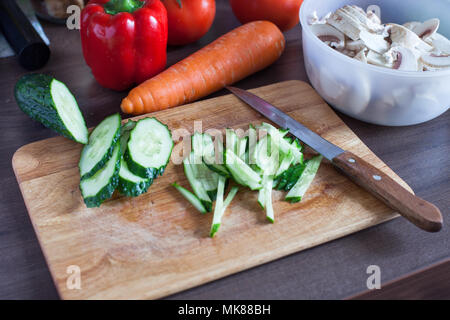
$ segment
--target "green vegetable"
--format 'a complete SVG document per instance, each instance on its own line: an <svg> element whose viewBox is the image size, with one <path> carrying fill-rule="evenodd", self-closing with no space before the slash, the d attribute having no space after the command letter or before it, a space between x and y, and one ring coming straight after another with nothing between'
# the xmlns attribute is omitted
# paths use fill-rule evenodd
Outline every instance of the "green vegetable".
<svg viewBox="0 0 450 320"><path fill-rule="evenodd" d="M184 171L187 178L195 194L200 200L208 213L212 210L212 200L210 196L210 192L214 192L217 188L217 183L219 175L208 169L203 163L195 164L195 162L200 160L195 160L194 150L193 152L192 150L188 157L183 160ZM211 176L216 175L213 177Z"/></svg>
<svg viewBox="0 0 450 320"><path fill-rule="evenodd" d="M82 180L90 177L100 170L111 157L116 144L120 136L121 120L120 115L117 113L106 118L92 131L89 137L89 141L87 145L85 145L82 151L79 163L80 175Z"/></svg>
<svg viewBox="0 0 450 320"><path fill-rule="evenodd" d="M28 74L21 77L15 85L15 98L21 110L33 119L40 122L45 126L74 141L84 144L88 143L88 131L82 114L74 97L65 84L48 75L42 74Z"/></svg>
<svg viewBox="0 0 450 320"><path fill-rule="evenodd" d="M289 191L295 184L298 180L302 173L305 167L304 163L299 163L293 166L292 166L288 169L276 177L274 184L276 190L280 190Z"/></svg>
<svg viewBox="0 0 450 320"><path fill-rule="evenodd" d="M214 236L217 232L221 224L222 218L224 214L226 209L233 199L239 189L239 188L235 186L231 188L230 192L228 193L227 197L224 202L223 199L223 191L224 190L220 191L221 186L220 185L220 179L219 181L219 185L217 199L221 199L221 201L216 201L216 203L213 220L210 232L210 237L214 237Z"/></svg>
<svg viewBox="0 0 450 320"><path fill-rule="evenodd" d="M80 185L81 194L87 207L98 207L102 202L111 197L118 184L121 154L120 147L120 143L117 142L113 150L112 155L105 165L92 176L81 180Z"/></svg>
<svg viewBox="0 0 450 320"><path fill-rule="evenodd" d="M302 174L298 180L292 188L287 195L285 199L292 203L301 201L302 198L309 187L315 176L317 172L323 157L319 155L312 158L306 162L306 166Z"/></svg>
<svg viewBox="0 0 450 320"><path fill-rule="evenodd" d="M136 175L144 178L155 179L158 175L162 175L169 161L173 146L173 142L171 133L167 126L163 124L154 118L145 118L138 121L135 126L131 131L127 149L124 157L128 165L129 170Z"/></svg>
<svg viewBox="0 0 450 320"><path fill-rule="evenodd" d="M120 193L126 196L136 197L146 192L151 185L154 179L144 178L136 175L130 171L126 162L123 156L126 150L131 130L136 126L136 122L131 120L126 123L122 125L121 130L120 142L122 154L121 163L119 174L119 180L118 189Z"/></svg>
<svg viewBox="0 0 450 320"><path fill-rule="evenodd" d="M195 208L203 214L207 213L207 211L198 197L188 190L182 187L175 182L171 185L174 187L192 204Z"/></svg>
<svg viewBox="0 0 450 320"><path fill-rule="evenodd" d="M225 160L225 165L235 181L238 183L248 187L253 190L257 190L261 188L261 178L258 173L257 173L249 166L230 150L226 150L224 154Z"/></svg>

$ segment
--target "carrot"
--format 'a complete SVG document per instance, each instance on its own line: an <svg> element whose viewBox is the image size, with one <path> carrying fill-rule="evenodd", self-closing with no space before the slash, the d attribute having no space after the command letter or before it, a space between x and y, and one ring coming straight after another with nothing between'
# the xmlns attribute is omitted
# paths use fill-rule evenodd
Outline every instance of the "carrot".
<svg viewBox="0 0 450 320"><path fill-rule="evenodd" d="M273 23L266 21L256 21L241 26L220 37L208 45L154 77L142 83L130 91L127 97L122 100L121 108L124 113L141 114L169 108L190 102L212 93L268 66L279 58L285 47L285 41L282 33Z"/></svg>

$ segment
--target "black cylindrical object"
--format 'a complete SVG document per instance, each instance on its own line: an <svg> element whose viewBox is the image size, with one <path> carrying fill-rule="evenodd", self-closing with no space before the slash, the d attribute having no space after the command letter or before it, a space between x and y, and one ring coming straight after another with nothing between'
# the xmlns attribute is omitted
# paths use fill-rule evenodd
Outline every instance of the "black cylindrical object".
<svg viewBox="0 0 450 320"><path fill-rule="evenodd" d="M6 39L18 56L20 64L25 68L29 70L34 70L42 67L48 61L50 54L50 50L36 31L28 19L19 7L14 0L0 0L0 29L3 33Z"/></svg>

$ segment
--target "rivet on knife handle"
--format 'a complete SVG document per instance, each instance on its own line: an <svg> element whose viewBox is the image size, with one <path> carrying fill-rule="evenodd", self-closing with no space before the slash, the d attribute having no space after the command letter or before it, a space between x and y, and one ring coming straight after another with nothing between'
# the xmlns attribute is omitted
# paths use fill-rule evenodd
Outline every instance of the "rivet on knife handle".
<svg viewBox="0 0 450 320"><path fill-rule="evenodd" d="M430 232L438 232L442 227L443 220L440 210L432 204L414 195L400 185L391 178L362 159L348 151L346 151L332 159L333 164L348 176L355 182L370 192L400 214L420 228Z"/></svg>

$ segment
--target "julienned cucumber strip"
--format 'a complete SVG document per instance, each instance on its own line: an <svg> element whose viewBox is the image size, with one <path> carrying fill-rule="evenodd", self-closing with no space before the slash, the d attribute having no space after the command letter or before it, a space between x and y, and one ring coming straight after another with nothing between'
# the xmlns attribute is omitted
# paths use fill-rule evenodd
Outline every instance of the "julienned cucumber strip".
<svg viewBox="0 0 450 320"><path fill-rule="evenodd" d="M274 223L274 212L272 202L272 190L273 180L269 178L265 181L264 185L265 197L265 203L266 217L269 222Z"/></svg>
<svg viewBox="0 0 450 320"><path fill-rule="evenodd" d="M194 206L197 210L203 214L207 213L206 209L203 205L201 201L198 197L188 190L182 187L175 182L171 185L174 187Z"/></svg>
<svg viewBox="0 0 450 320"><path fill-rule="evenodd" d="M198 177L199 173L198 172L198 165L194 164L195 159L194 158L194 153L195 152L191 151L190 155L183 160L184 171L187 178L195 194L200 200L207 211L210 212L212 209L212 200L209 195L204 183ZM213 174L215 173L207 169Z"/></svg>
<svg viewBox="0 0 450 320"><path fill-rule="evenodd" d="M312 158L306 162L306 166L303 172L300 177L296 183L289 192L286 197L285 200L293 203L301 201L302 198L309 187L315 176L317 172L323 157L319 155Z"/></svg>
<svg viewBox="0 0 450 320"><path fill-rule="evenodd" d="M65 84L46 74L28 74L21 77L15 85L15 98L21 110L33 119L40 122L45 126L74 141L84 144L88 143L88 131L82 114L74 97Z"/></svg>
<svg viewBox="0 0 450 320"><path fill-rule="evenodd" d="M89 140L87 145L85 145L81 153L79 164L80 175L82 180L93 176L97 171L101 169L110 158L113 152L115 146L120 136L121 126L121 116L117 113L106 118L98 125L94 129L89 136Z"/></svg>
<svg viewBox="0 0 450 320"><path fill-rule="evenodd" d="M195 157L199 158L198 153L202 154L204 164L211 170L225 177L229 178L230 174L222 163L223 159L223 147L222 142L218 144L218 153L217 157L216 154L214 144L211 136L205 133L203 134L195 133L192 137L192 150L194 151ZM221 163L217 163L219 159Z"/></svg>
<svg viewBox="0 0 450 320"><path fill-rule="evenodd" d="M280 175L276 177L274 183L274 187L276 190L280 190L289 191L295 184L298 180L302 173L305 167L306 166L302 163L298 163L298 164L292 166Z"/></svg>
<svg viewBox="0 0 450 320"><path fill-rule="evenodd" d="M215 206L213 220L210 233L210 237L213 237L214 235L217 231L220 225L221 220L223 212L224 191L226 178L224 177L220 177L218 181L217 193Z"/></svg>
<svg viewBox="0 0 450 320"><path fill-rule="evenodd" d="M225 152L225 165L233 177L235 181L239 183L248 187L253 190L257 190L261 188L261 177L254 171L243 161L235 154L230 150L227 149Z"/></svg>
<svg viewBox="0 0 450 320"><path fill-rule="evenodd" d="M155 118L145 118L138 121L132 131L131 131L127 149L124 157L127 162L130 171L139 176L146 178L153 179L162 174L169 161L173 146L173 142L171 133L167 126L159 121Z"/></svg>
<svg viewBox="0 0 450 320"><path fill-rule="evenodd" d="M212 226L210 233L210 236L213 237L217 232L220 226L222 217L225 212L226 209L229 205L233 199L239 189L239 188L235 186L233 187L232 187L227 196L223 204L222 210L220 215L220 219L216 220L215 219L215 215Z"/></svg>
<svg viewBox="0 0 450 320"><path fill-rule="evenodd" d="M91 177L81 180L80 185L80 189L85 203L87 207L98 207L102 202L111 197L118 184L121 155L120 147L120 143L117 141L111 158L106 163L104 167L99 170Z"/></svg>

